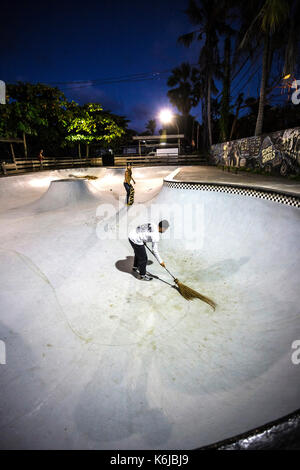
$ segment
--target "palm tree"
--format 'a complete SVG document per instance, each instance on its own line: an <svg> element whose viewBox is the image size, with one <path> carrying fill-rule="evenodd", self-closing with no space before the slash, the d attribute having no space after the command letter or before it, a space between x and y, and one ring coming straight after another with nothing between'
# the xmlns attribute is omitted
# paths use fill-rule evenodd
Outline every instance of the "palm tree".
<svg viewBox="0 0 300 470"><path fill-rule="evenodd" d="M227 141L229 136L229 128L230 106L231 78L231 40L230 36L227 36L224 42L224 51L223 74L223 86L221 102L220 111L220 140L223 142Z"/></svg>
<svg viewBox="0 0 300 470"><path fill-rule="evenodd" d="M295 20L300 18L300 4L299 0L292 0L291 2L288 29L287 27L288 35L284 55L285 59L283 72L283 76L289 75L294 76L296 71L297 63L297 59L299 56L299 52L300 30L299 21Z"/></svg>
<svg viewBox="0 0 300 470"><path fill-rule="evenodd" d="M183 63L178 67L177 67L172 70L172 75L168 79L167 83L168 87L175 87L168 91L168 96L172 104L176 106L179 111L182 115L186 117L189 115L191 108L197 105L199 101L199 96L197 90L197 86L199 78L199 73L197 69L193 67L191 67L189 63Z"/></svg>
<svg viewBox="0 0 300 470"><path fill-rule="evenodd" d="M156 120L154 119L150 120L149 120L146 126L146 130L151 134L149 135L153 135L155 134L156 126L157 128Z"/></svg>
<svg viewBox="0 0 300 470"><path fill-rule="evenodd" d="M249 46L257 46L263 48L262 65L262 72L260 90L259 107L255 132L256 137L262 134L263 126L264 111L266 100L266 94L269 76L271 71L274 48L277 33L281 32L284 25L286 25L289 17L290 9L289 0L253 0L245 2L241 8L243 19L249 22L249 17L251 21L240 44L240 48L243 49ZM249 9L251 5L252 17L251 17ZM253 11L258 12L253 18Z"/></svg>
<svg viewBox="0 0 300 470"><path fill-rule="evenodd" d="M199 71L188 63L182 63L180 66L173 69L172 73L168 79L167 84L169 87L173 87L167 94L172 104L177 107L178 111L182 114L182 119L176 121L177 123L182 122L182 126L184 134L188 134L189 117L192 106L193 107L198 105L200 99L198 81L199 83Z"/></svg>
<svg viewBox="0 0 300 470"><path fill-rule="evenodd" d="M221 79L222 75L220 70L219 43L219 38L234 31L226 22L230 2L225 0L199 0L199 3L195 0L190 0L186 13L190 19L191 23L199 27L197 30L179 37L178 41L188 47L195 40L202 41L202 44L198 61L201 75L204 77L205 98L204 127L205 131L208 135L206 141L206 145L212 146L211 100L211 96L216 90L214 82L214 78Z"/></svg>

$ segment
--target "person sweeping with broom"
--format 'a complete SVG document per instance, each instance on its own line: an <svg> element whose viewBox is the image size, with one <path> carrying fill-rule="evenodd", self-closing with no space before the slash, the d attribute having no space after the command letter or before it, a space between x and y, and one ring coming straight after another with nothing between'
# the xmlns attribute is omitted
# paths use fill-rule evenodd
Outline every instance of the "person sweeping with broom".
<svg viewBox="0 0 300 470"><path fill-rule="evenodd" d="M129 237L129 241L135 253L133 271L139 272L140 276L140 279L148 281L153 279L152 275L146 274L147 257L146 248L148 249L161 265L173 279L174 283L173 285L166 281L154 275L155 278L176 289L182 297L189 301L196 299L198 299L208 304L215 311L217 304L211 299L180 282L166 267L159 254L158 249L159 234L164 232L169 228L169 223L167 220L163 220L156 226L150 223L138 226L134 231L130 232ZM152 242L152 250L147 246L146 242Z"/></svg>
<svg viewBox="0 0 300 470"><path fill-rule="evenodd" d="M165 264L161 258L158 249L158 244L160 237L160 233L164 233L169 227L169 222L166 220L162 220L157 226L151 223L145 224L139 226L134 230L129 233L129 241L134 251L135 255L134 260L133 271L139 272L140 276L140 279L147 281L153 280L152 276L146 273L146 266L148 260L145 245L148 242L152 242L152 252L156 259L157 259L161 266L165 267Z"/></svg>

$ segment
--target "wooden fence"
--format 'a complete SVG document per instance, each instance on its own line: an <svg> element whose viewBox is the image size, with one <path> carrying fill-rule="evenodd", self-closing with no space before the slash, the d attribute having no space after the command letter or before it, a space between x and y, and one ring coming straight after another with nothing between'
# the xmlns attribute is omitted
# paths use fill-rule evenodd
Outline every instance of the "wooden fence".
<svg viewBox="0 0 300 470"><path fill-rule="evenodd" d="M2 162L2 175L14 174L44 170L61 169L87 167L100 167L107 166L124 167L128 162L135 166L172 166L197 165L206 164L205 158L198 155L182 155L142 156L120 156L116 155L114 158L114 165L103 165L102 157L96 158L90 157L86 158L58 157L45 158L41 166L39 159L27 159L16 157L14 162L6 163Z"/></svg>

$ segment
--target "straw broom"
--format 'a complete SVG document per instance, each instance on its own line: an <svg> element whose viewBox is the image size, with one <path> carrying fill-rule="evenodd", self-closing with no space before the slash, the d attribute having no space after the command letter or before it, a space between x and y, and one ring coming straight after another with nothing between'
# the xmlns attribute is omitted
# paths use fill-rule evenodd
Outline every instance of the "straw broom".
<svg viewBox="0 0 300 470"><path fill-rule="evenodd" d="M193 300L198 298L200 300L206 303L212 307L214 311L216 307L216 305L213 300L212 300L180 282L166 267L164 267L165 269L168 273L173 279L176 285L171 287L176 287L180 294L188 301ZM155 258L155 256L152 250L145 244L146 247L152 254Z"/></svg>

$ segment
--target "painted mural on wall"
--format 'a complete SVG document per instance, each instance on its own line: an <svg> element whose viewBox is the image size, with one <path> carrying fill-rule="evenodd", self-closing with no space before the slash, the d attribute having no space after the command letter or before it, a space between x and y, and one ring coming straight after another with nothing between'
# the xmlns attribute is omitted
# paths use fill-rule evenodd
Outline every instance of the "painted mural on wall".
<svg viewBox="0 0 300 470"><path fill-rule="evenodd" d="M270 173L286 176L290 174L300 175L300 127L289 129L282 131L278 131L270 134L257 137L252 137L219 144L212 146L211 153L211 162L215 164L250 168L260 168Z"/></svg>

